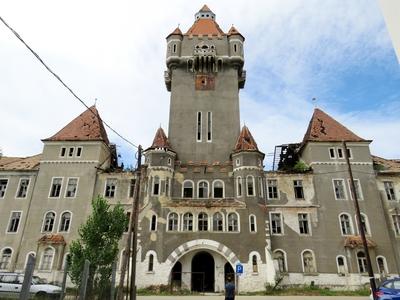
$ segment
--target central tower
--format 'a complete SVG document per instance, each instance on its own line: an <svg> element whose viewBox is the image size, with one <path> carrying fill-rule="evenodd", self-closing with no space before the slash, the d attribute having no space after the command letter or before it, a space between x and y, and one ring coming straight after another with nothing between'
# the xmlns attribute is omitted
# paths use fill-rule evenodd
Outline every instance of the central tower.
<svg viewBox="0 0 400 300"><path fill-rule="evenodd" d="M244 87L245 79L243 48L244 37L232 26L228 33L224 33L216 22L216 15L205 5L195 16L195 22L184 35L178 28L167 36L167 49L165 81L168 90L171 94L168 137L172 147L178 153L178 159L183 163L190 161L224 162L229 160L240 132L239 99L239 89Z"/></svg>

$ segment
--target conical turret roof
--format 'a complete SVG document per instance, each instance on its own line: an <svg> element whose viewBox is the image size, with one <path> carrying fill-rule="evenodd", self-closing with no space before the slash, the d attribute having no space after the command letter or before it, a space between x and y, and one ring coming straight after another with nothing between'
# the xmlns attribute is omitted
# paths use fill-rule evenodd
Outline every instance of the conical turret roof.
<svg viewBox="0 0 400 300"><path fill-rule="evenodd" d="M322 142L345 141L352 141L356 142L363 141L367 141L361 138L320 109L316 108L310 121L307 131L304 136L303 143L311 141Z"/></svg>
<svg viewBox="0 0 400 300"><path fill-rule="evenodd" d="M227 35L229 36L234 35L239 35L244 39L243 35L232 25L230 29L229 30Z"/></svg>
<svg viewBox="0 0 400 300"><path fill-rule="evenodd" d="M54 135L49 138L42 140L45 141L104 141L108 146L109 142L108 137L102 121L100 116L95 106L92 106L84 112L74 119L58 132Z"/></svg>
<svg viewBox="0 0 400 300"><path fill-rule="evenodd" d="M163 148L172 150L168 139L164 131L160 126L157 131L153 140L152 146L149 148Z"/></svg>
<svg viewBox="0 0 400 300"><path fill-rule="evenodd" d="M181 36L183 35L179 27L177 27L174 31L169 34L166 38L170 37L172 35L181 35Z"/></svg>
<svg viewBox="0 0 400 300"><path fill-rule="evenodd" d="M247 151L259 151L257 144L254 139L250 131L246 125L244 125L237 140L235 147L234 152Z"/></svg>

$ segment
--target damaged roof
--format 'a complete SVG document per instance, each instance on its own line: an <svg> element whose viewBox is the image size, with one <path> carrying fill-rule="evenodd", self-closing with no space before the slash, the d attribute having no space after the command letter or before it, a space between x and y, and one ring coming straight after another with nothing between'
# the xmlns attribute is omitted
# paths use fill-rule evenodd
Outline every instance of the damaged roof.
<svg viewBox="0 0 400 300"><path fill-rule="evenodd" d="M108 146L109 142L108 137L102 121L100 116L95 106L92 106L69 123L57 133L51 137L43 140L44 141L104 141Z"/></svg>
<svg viewBox="0 0 400 300"><path fill-rule="evenodd" d="M0 157L0 170L10 171L15 170L37 170L41 159L41 154L36 155L27 157Z"/></svg>
<svg viewBox="0 0 400 300"><path fill-rule="evenodd" d="M172 150L172 148L166 135L164 131L161 127L159 127L156 133L151 146L149 149L160 148Z"/></svg>
<svg viewBox="0 0 400 300"><path fill-rule="evenodd" d="M380 167L379 172L388 173L393 172L394 173L400 172L400 159L386 159L373 155L371 155L372 160L375 166L376 165L381 166L381 169Z"/></svg>
<svg viewBox="0 0 400 300"><path fill-rule="evenodd" d="M311 119L306 133L303 139L303 143L312 141L319 142L329 142L346 141L359 142L366 141L365 139L361 138L320 109L316 108Z"/></svg>
<svg viewBox="0 0 400 300"><path fill-rule="evenodd" d="M247 151L259 151L257 144L254 139L250 131L246 125L244 125L237 140L235 147L234 152Z"/></svg>

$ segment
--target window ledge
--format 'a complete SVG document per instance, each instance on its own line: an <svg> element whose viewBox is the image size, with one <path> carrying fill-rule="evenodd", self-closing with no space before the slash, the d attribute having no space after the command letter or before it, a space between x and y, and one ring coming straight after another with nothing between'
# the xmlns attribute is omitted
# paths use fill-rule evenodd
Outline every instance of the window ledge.
<svg viewBox="0 0 400 300"><path fill-rule="evenodd" d="M252 272L252 276L258 276L260 274L257 272Z"/></svg>
<svg viewBox="0 0 400 300"><path fill-rule="evenodd" d="M147 272L145 273L150 275L151 274L155 274L155 272L153 271L145 271Z"/></svg>
<svg viewBox="0 0 400 300"><path fill-rule="evenodd" d="M319 276L319 273L304 273L304 276Z"/></svg>

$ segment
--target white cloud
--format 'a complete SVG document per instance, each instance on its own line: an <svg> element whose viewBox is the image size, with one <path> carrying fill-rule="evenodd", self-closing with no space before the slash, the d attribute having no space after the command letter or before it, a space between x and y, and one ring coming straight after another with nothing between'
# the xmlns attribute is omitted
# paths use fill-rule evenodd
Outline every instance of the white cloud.
<svg viewBox="0 0 400 300"><path fill-rule="evenodd" d="M221 28L227 31L232 23L246 36L246 68L249 74L245 89L241 94L241 117L249 125L263 152L272 152L275 144L300 141L312 114L311 97L317 97L322 108L362 136L374 139L373 149L377 154L395 157L400 143L386 134L390 128L399 128L399 120L385 117L394 115L392 111L365 109L369 114L366 121L364 112L350 117L334 103L328 103L327 96L336 101L343 101L330 94L330 86L341 79L334 76L338 71L356 68L367 61L387 62L383 60L392 50L380 12L374 1L295 1L242 1L214 0L207 3L216 14ZM169 94L164 87L163 74L165 67L165 36L179 24L184 31L193 23L195 12L203 5L203 1L101 1L72 1L64 2L44 1L5 1L0 4L0 13L63 79L90 105L98 97L98 108L103 118L129 139L146 147L151 143L155 131L160 124L167 130L169 109ZM41 139L52 135L84 109L34 58L4 26L0 26L0 100L2 116L0 120L0 141L5 155L30 155L42 151ZM119 139L115 139L125 156L126 146ZM378 122L371 126L371 119Z"/></svg>

